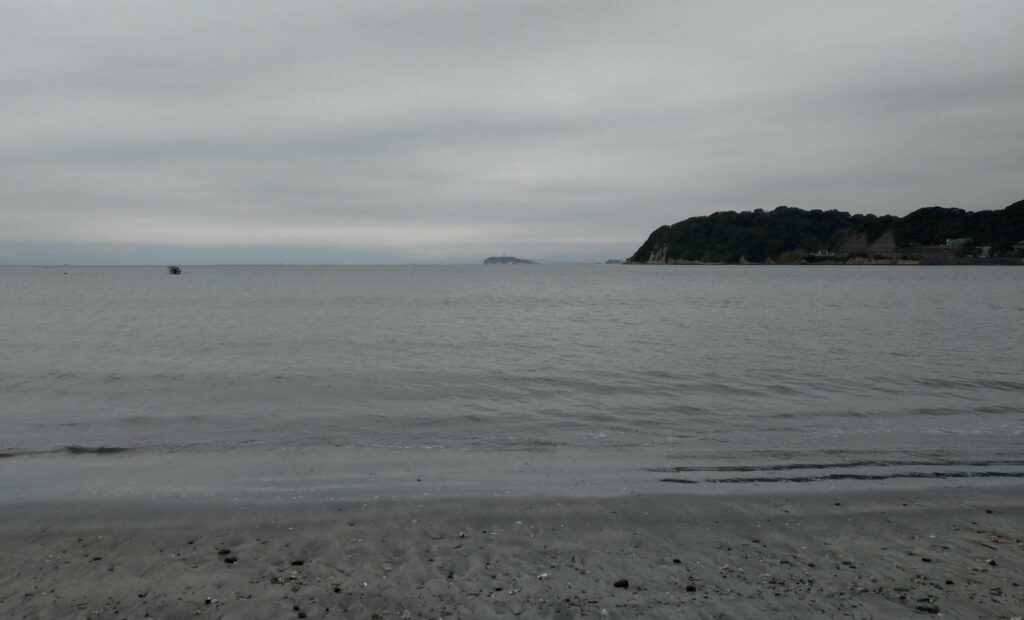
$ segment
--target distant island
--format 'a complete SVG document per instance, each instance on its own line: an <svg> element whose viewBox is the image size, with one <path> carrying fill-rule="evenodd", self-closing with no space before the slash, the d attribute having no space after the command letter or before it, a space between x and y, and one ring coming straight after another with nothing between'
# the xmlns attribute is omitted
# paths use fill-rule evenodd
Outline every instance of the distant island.
<svg viewBox="0 0 1024 620"><path fill-rule="evenodd" d="M537 264L532 261L511 256L493 256L486 258L482 263L486 265L491 264Z"/></svg>
<svg viewBox="0 0 1024 620"><path fill-rule="evenodd" d="M783 206L770 211L759 209L748 212L726 211L688 219L658 228L626 263L638 264L760 263L767 264L1024 264L1024 204L1023 200L1000 210L968 211L937 206L919 209L903 217L852 214L839 211L805 210Z"/></svg>

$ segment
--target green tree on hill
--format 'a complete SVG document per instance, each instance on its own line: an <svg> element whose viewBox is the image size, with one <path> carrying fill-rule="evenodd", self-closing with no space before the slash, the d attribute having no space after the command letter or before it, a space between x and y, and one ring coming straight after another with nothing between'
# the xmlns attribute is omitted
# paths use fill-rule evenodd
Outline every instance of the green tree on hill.
<svg viewBox="0 0 1024 620"><path fill-rule="evenodd" d="M810 210L781 206L769 211L760 209L746 212L724 211L692 218L657 228L631 258L631 262L662 262L685 261L716 262L765 262L779 259L784 253L790 262L796 253L808 254L835 248L838 239L861 235L869 245L888 230L892 231L898 245L940 245L950 238L969 238L974 246L991 245L996 253L1007 254L1013 243L1024 239L1024 200L1001 210L969 212L959 209L932 207L917 210L902 219L894 216L857 215L835 210Z"/></svg>

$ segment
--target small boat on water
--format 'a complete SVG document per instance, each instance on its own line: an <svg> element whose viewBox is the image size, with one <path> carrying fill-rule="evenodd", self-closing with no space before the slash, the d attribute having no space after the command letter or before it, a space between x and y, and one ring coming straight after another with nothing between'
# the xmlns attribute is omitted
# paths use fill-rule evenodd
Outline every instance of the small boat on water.
<svg viewBox="0 0 1024 620"><path fill-rule="evenodd" d="M176 265L172 265L167 267L168 273L172 275L177 275L181 274L181 268Z"/></svg>

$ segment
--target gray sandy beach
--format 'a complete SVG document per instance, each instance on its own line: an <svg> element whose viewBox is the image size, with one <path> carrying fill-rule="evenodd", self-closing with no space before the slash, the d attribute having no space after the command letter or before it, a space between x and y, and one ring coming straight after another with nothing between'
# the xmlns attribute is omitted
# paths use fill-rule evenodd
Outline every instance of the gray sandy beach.
<svg viewBox="0 0 1024 620"><path fill-rule="evenodd" d="M216 505L127 502L27 504L5 506L0 529L0 613L3 618L291 618L357 617L392 618L588 617L707 618L794 617L902 618L935 615L952 618L1014 618L1024 613L1024 488L1010 486L981 490L773 492L712 496L682 494L583 499L531 498L242 505Z"/></svg>

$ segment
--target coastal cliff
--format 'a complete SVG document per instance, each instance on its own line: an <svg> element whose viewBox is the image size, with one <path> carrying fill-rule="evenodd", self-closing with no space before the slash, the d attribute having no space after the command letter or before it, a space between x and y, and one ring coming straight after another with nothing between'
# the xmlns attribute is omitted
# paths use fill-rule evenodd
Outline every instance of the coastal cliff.
<svg viewBox="0 0 1024 620"><path fill-rule="evenodd" d="M759 209L747 212L726 211L688 219L656 229L627 262L635 264L746 263L830 263L857 262L954 264L963 263L1024 263L1024 204L1023 200L1003 209L972 212L954 208L930 207L917 210L904 217L851 214L839 211L806 210L782 206L770 211Z"/></svg>

